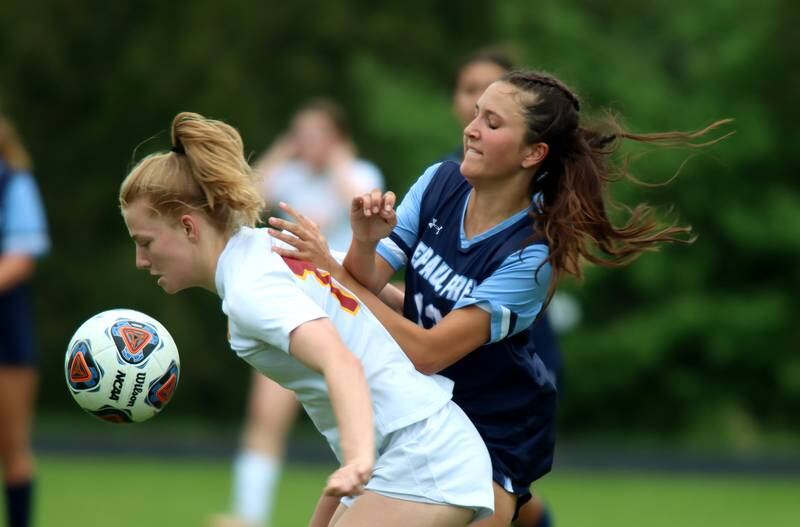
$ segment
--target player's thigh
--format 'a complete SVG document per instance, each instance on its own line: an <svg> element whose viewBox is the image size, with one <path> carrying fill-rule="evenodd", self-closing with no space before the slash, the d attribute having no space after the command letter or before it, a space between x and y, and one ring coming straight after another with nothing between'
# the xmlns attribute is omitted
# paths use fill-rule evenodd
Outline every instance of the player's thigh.
<svg viewBox="0 0 800 527"><path fill-rule="evenodd" d="M299 408L299 404L293 392L281 386L276 382L255 371L253 379L249 402L248 419L251 423L272 429L288 429L296 416Z"/></svg>
<svg viewBox="0 0 800 527"><path fill-rule="evenodd" d="M29 440L32 417L38 380L37 371L31 367L10 367L0 366L0 453L8 454L7 450L25 447Z"/></svg>
<svg viewBox="0 0 800 527"><path fill-rule="evenodd" d="M342 516L348 509L348 507L340 503L338 507L335 511L328 525L330 527L334 527Z"/></svg>
<svg viewBox="0 0 800 527"><path fill-rule="evenodd" d="M495 511L492 516L471 525L475 527L510 527L515 512L517 497L513 494L508 492L495 482L493 485L495 505Z"/></svg>
<svg viewBox="0 0 800 527"><path fill-rule="evenodd" d="M372 527L378 525L382 527L398 527L419 526L442 527L462 527L467 525L471 520L474 514L473 510L455 506L423 503L390 498L373 492L365 492L331 525L335 527Z"/></svg>

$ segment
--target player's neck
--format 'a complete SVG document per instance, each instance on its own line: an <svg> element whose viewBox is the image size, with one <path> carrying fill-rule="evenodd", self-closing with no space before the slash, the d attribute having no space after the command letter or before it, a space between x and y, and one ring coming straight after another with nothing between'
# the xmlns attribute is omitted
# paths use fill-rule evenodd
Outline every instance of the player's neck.
<svg viewBox="0 0 800 527"><path fill-rule="evenodd" d="M517 185L489 186L474 187L470 195L464 222L465 235L470 239L488 230L529 206L530 202L526 182L524 186Z"/></svg>
<svg viewBox="0 0 800 527"><path fill-rule="evenodd" d="M217 295L216 278L216 273L220 257L226 246L231 236L224 236L220 235L215 237L206 244L197 248L200 252L198 275L198 285L203 288Z"/></svg>

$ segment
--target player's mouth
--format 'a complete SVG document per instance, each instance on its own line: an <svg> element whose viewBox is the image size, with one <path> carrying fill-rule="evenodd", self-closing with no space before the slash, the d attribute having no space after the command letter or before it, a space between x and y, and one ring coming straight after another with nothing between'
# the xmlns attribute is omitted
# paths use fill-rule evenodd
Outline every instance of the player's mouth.
<svg viewBox="0 0 800 527"><path fill-rule="evenodd" d="M482 155L482 151L478 150L474 146L470 145L466 145L465 150L465 155L469 153L471 153L477 155Z"/></svg>

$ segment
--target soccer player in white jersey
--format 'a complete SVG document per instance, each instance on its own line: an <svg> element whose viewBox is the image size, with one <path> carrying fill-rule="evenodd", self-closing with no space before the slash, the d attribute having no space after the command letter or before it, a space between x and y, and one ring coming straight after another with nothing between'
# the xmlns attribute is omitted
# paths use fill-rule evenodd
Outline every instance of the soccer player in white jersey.
<svg viewBox="0 0 800 527"><path fill-rule="evenodd" d="M262 205L236 129L193 113L181 113L172 121L172 152L154 154L141 161L122 182L119 199L127 228L136 246L136 266L157 277L158 285L169 295L194 286L206 289L221 297L223 311L229 319L231 349L255 368L294 392L343 465L330 476L311 525L358 526L461 526L492 513L491 464L484 444L469 420L451 400L452 383L443 377L422 375L364 305L326 273L299 261L280 257L272 251L273 240L264 229L253 229Z"/></svg>
<svg viewBox="0 0 800 527"><path fill-rule="evenodd" d="M292 117L290 126L251 166L260 179L258 184L268 208L281 202L291 203L318 225L328 240L331 248L346 251L351 238L348 210L351 198L376 188L383 188L383 176L375 164L356 156L357 149L344 110L331 99L317 98L306 102ZM241 445L233 463L231 512L215 516L208 527L265 527L272 524L272 517L286 446L291 428L298 414L299 404L295 394L254 370L241 437Z"/></svg>

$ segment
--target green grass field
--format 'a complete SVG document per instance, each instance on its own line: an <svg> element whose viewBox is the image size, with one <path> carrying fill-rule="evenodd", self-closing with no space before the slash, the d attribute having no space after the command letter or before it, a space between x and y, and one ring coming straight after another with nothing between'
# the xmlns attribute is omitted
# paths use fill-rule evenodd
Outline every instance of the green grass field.
<svg viewBox="0 0 800 527"><path fill-rule="evenodd" d="M624 473L562 471L547 477L538 488L554 510L557 527L618 527L623 526L640 527L728 527L743 526L796 527L800 524L800 479L781 479ZM226 509L229 495L229 465L221 461L167 461L135 458L119 459L44 457L39 460L37 525L44 527L87 527L204 526L209 516ZM326 467L291 466L286 471L280 488L275 521L275 527L305 526L327 473Z"/></svg>

